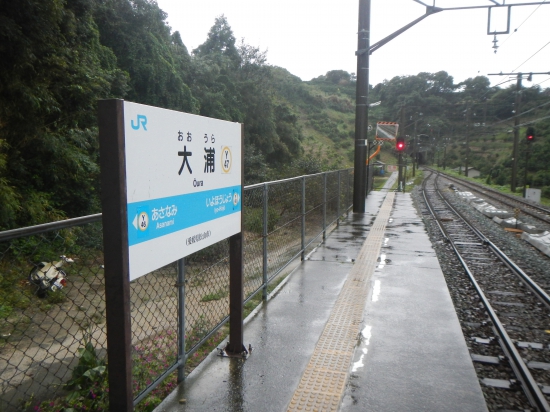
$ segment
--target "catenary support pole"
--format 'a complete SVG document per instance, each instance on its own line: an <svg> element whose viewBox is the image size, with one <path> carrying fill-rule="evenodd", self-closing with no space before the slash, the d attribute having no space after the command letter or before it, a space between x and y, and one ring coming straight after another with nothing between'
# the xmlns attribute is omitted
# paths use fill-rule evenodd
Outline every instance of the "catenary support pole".
<svg viewBox="0 0 550 412"><path fill-rule="evenodd" d="M327 240L326 239L326 221L327 201L327 173L324 173L323 178L323 241Z"/></svg>
<svg viewBox="0 0 550 412"><path fill-rule="evenodd" d="M340 206L342 197L341 192L341 173L339 169L338 173L337 192L337 226L341 225L340 224L340 219L341 211Z"/></svg>
<svg viewBox="0 0 550 412"><path fill-rule="evenodd" d="M521 94L522 77L522 73L517 73L516 91L516 95L514 107L515 112L514 123L514 130L513 153L512 175L511 182L511 191L516 192L517 180L518 158L519 154L518 150L519 140L519 134Z"/></svg>
<svg viewBox="0 0 550 412"><path fill-rule="evenodd" d="M398 153L398 191L402 191L403 183L403 172L402 157L402 153L400 150ZM400 118L400 125L399 129L398 134L399 137L404 139L405 135L405 107L403 106L401 107Z"/></svg>
<svg viewBox="0 0 550 412"><path fill-rule="evenodd" d="M418 119L415 119L414 124L414 134L413 153L412 176L414 177L416 176L417 158L418 134L417 136L417 125Z"/></svg>
<svg viewBox="0 0 550 412"><path fill-rule="evenodd" d="M516 89L516 95L514 109L515 116L514 117L514 137L512 159L512 168L511 191L515 192L517 184L517 180L518 158L519 154L518 150L519 138L520 113L521 97L521 92L523 73L505 73L501 72L499 73L489 73L488 76L510 76L514 75L517 76ZM531 81L533 75L549 75L550 72L530 72L525 74L528 81ZM540 4L550 4L550 3L542 3Z"/></svg>
<svg viewBox="0 0 550 412"><path fill-rule="evenodd" d="M303 261L305 258L305 247L306 219L306 204L305 200L306 194L306 179L304 175L301 180L301 260Z"/></svg>
<svg viewBox="0 0 550 412"><path fill-rule="evenodd" d="M353 213L365 213L366 184L366 158L367 150L366 141L368 118L368 96L369 74L370 22L370 18L371 0L359 0L358 38L357 59L356 105L355 132L354 182L353 199Z"/></svg>
<svg viewBox="0 0 550 412"><path fill-rule="evenodd" d="M467 110L466 118L467 126L465 146L465 174L464 172L465 177L468 177L470 151L469 142L470 134L471 128L470 130L471 116L471 107L468 107Z"/></svg>

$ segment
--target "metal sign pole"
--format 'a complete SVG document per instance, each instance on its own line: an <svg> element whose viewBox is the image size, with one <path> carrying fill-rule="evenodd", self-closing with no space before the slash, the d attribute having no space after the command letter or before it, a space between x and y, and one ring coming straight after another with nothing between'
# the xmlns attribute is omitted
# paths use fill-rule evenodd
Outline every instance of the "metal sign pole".
<svg viewBox="0 0 550 412"><path fill-rule="evenodd" d="M106 315L108 354L109 398L110 410L115 411L128 412L133 410L131 340L130 295L128 241L126 197L126 175L123 100L100 100L98 105L102 202L103 240L104 250Z"/></svg>

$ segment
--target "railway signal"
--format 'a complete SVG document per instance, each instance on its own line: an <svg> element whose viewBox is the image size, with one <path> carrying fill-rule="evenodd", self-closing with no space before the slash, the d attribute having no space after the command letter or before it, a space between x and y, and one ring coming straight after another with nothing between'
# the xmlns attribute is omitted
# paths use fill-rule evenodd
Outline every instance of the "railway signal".
<svg viewBox="0 0 550 412"><path fill-rule="evenodd" d="M531 127L531 126L527 128L526 135L526 139L527 143L530 143L534 141L535 139L535 131L534 127Z"/></svg>
<svg viewBox="0 0 550 412"><path fill-rule="evenodd" d="M405 147L405 143L403 138L397 138L396 141L396 149L399 153L400 152L404 151Z"/></svg>

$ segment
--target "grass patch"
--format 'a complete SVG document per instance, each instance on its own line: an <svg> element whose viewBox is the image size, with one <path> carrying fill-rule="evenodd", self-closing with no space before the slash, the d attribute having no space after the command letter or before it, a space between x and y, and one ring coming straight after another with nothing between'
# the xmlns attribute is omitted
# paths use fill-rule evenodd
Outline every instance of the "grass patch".
<svg viewBox="0 0 550 412"><path fill-rule="evenodd" d="M201 298L201 302L205 302L216 301L224 298L228 296L229 295L228 291L224 290L219 290L219 291L212 293L206 295Z"/></svg>
<svg viewBox="0 0 550 412"><path fill-rule="evenodd" d="M433 167L433 169L445 174L461 179L469 181L480 184L485 187L493 189L498 191L504 194L512 195L523 199L523 187L517 187L516 192L512 192L509 185L505 185L489 184L484 180L477 178L466 177L462 174L460 174L456 171L448 169L444 170L441 168ZM545 197L541 197L541 204L546 206L550 206L550 199Z"/></svg>
<svg viewBox="0 0 550 412"><path fill-rule="evenodd" d="M376 176L374 177L373 182L373 190L378 190L382 188L389 177L390 174L387 174L389 175L384 177Z"/></svg>
<svg viewBox="0 0 550 412"><path fill-rule="evenodd" d="M422 170L418 169L416 171L416 175L414 179L413 184L414 186L421 185L424 178L424 175Z"/></svg>

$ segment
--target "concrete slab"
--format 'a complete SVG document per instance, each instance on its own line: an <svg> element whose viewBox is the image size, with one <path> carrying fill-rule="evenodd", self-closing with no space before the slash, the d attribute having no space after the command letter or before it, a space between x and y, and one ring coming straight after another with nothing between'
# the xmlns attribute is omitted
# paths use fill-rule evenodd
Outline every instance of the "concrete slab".
<svg viewBox="0 0 550 412"><path fill-rule="evenodd" d="M353 264L335 262L307 262L299 267L275 298L258 310L254 317L248 322L245 328L244 339L246 344L251 343L254 349L252 355L245 361L238 359L220 358L214 353L196 370L189 376L187 380L158 407L155 411L282 411L286 409L322 331L341 288ZM179 403L180 399L186 399L184 404Z"/></svg>
<svg viewBox="0 0 550 412"><path fill-rule="evenodd" d="M486 411L486 405L462 333L450 296L433 248L426 248L427 236L425 232L403 233L401 228L389 228L387 232L396 231L401 235L388 241L399 246L393 249L385 248L381 251L391 263L377 267L372 279L373 287L365 309L364 324L361 343L356 350L350 381L340 410L345 412L374 411ZM396 215L410 215L414 211L411 200L400 195L393 213L395 223L398 219ZM423 245L424 254L417 251L419 243Z"/></svg>
<svg viewBox="0 0 550 412"><path fill-rule="evenodd" d="M356 350L351 377L340 410L353 412L369 410L382 411L411 410L417 411L464 410L486 411L485 403L434 251L407 194L398 194L393 219L385 234L379 263L374 271L371 290L364 314L363 338ZM278 291L275 298L260 307L246 322L244 332L245 344L251 343L255 350L247 360L220 358L213 353L154 411L285 411L307 365L347 277L386 193L375 192L368 195L365 215L350 215L322 246L313 251Z"/></svg>

